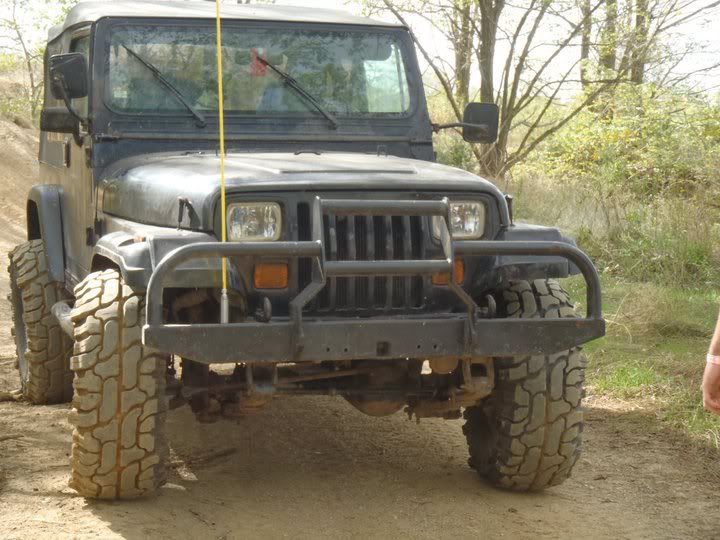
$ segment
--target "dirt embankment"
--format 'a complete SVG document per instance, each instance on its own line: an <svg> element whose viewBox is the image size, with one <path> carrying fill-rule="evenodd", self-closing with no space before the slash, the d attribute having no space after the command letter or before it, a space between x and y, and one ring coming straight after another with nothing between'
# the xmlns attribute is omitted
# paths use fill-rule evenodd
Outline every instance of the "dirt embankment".
<svg viewBox="0 0 720 540"><path fill-rule="evenodd" d="M362 415L337 398L279 400L257 415L235 424L196 425L188 409L170 412L168 425L173 467L170 482L158 496L145 501L125 503L87 502L67 487L71 429L67 422L67 406L32 407L23 403L0 403L0 537L13 539L82 537L255 538L331 538L720 538L720 500L717 495L718 463L692 451L679 435L656 430L651 412L596 397L589 398L585 452L570 482L541 494L519 495L494 490L481 482L466 464L467 453L459 422L433 420L415 424L400 415L376 420ZM0 120L0 250L23 239L23 196L36 174L34 159L35 135ZM0 304L0 391L17 387L7 304ZM0 272L0 295L7 293L7 277Z"/></svg>
<svg viewBox="0 0 720 540"><path fill-rule="evenodd" d="M25 197L33 178L37 178L37 134L35 130L21 127L11 121L4 119L0 115L0 243L24 237L25 233Z"/></svg>

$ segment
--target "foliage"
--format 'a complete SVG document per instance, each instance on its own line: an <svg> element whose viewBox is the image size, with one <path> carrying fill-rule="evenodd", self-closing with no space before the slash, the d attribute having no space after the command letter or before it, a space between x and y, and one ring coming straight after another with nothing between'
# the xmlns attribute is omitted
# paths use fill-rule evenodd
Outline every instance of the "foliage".
<svg viewBox="0 0 720 540"><path fill-rule="evenodd" d="M464 141L458 131L442 131L435 138L434 145L438 161L442 163L473 172L477 172L478 163L470 145ZM432 121L436 123L447 123L455 121L452 109L445 98L442 94L437 93L428 96L428 106L430 110Z"/></svg>
<svg viewBox="0 0 720 540"><path fill-rule="evenodd" d="M522 216L568 228L578 236L578 241L596 260L605 271L632 279L690 287L700 285L720 285L720 203L720 107L706 99L683 91L662 89L651 85L621 87L613 98L597 105L603 112L586 111L549 141L516 170L514 188L518 197L518 211Z"/></svg>
<svg viewBox="0 0 720 540"><path fill-rule="evenodd" d="M535 155L533 161L537 163L542 160L545 171L559 178L569 174L584 182L604 183L603 195L612 196L627 190L629 195L649 200L670 196L693 196L707 189L720 188L720 107L714 106L701 97L680 91L659 88L653 85L631 86L620 86L615 95L605 103L595 104L604 108L600 116L594 111L586 111L566 130L547 144L542 152Z"/></svg>

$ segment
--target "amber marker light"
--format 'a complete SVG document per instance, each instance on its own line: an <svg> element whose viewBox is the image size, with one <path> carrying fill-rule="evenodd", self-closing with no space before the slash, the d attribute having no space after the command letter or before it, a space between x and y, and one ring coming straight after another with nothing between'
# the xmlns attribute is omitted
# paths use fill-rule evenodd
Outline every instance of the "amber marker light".
<svg viewBox="0 0 720 540"><path fill-rule="evenodd" d="M454 265L456 280L456 282L458 285L463 283L465 275L465 268L464 261L460 258L456 258ZM438 286L447 286L449 281L449 273L437 273L432 275L432 281L433 285Z"/></svg>
<svg viewBox="0 0 720 540"><path fill-rule="evenodd" d="M273 263L271 264L256 264L254 272L254 285L256 289L284 289L288 287L289 273L287 263Z"/></svg>

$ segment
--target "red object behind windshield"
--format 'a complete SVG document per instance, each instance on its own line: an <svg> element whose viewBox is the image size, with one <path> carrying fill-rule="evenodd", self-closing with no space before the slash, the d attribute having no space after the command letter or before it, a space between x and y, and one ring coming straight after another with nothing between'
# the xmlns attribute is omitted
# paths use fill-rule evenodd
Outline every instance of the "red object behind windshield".
<svg viewBox="0 0 720 540"><path fill-rule="evenodd" d="M250 72L252 76L257 77L262 77L266 76L267 70L267 66L263 63L257 60L260 57L266 60L267 56L265 49L251 48L251 55Z"/></svg>

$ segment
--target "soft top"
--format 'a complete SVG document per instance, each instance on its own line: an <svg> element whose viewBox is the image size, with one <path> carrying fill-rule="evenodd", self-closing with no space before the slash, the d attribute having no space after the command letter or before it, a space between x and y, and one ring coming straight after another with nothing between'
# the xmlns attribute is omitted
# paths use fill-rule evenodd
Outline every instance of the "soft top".
<svg viewBox="0 0 720 540"><path fill-rule="evenodd" d="M179 0L122 1L112 0L92 0L78 3L68 14L63 24L50 28L48 40L52 41L68 28L85 23L92 23L104 17L173 18L200 18L207 19L215 17L215 2L205 1ZM221 4L221 17L227 19L292 22L308 22L373 26L398 27L398 24L379 21L366 17L352 15L340 10L291 6L253 4L249 5Z"/></svg>

